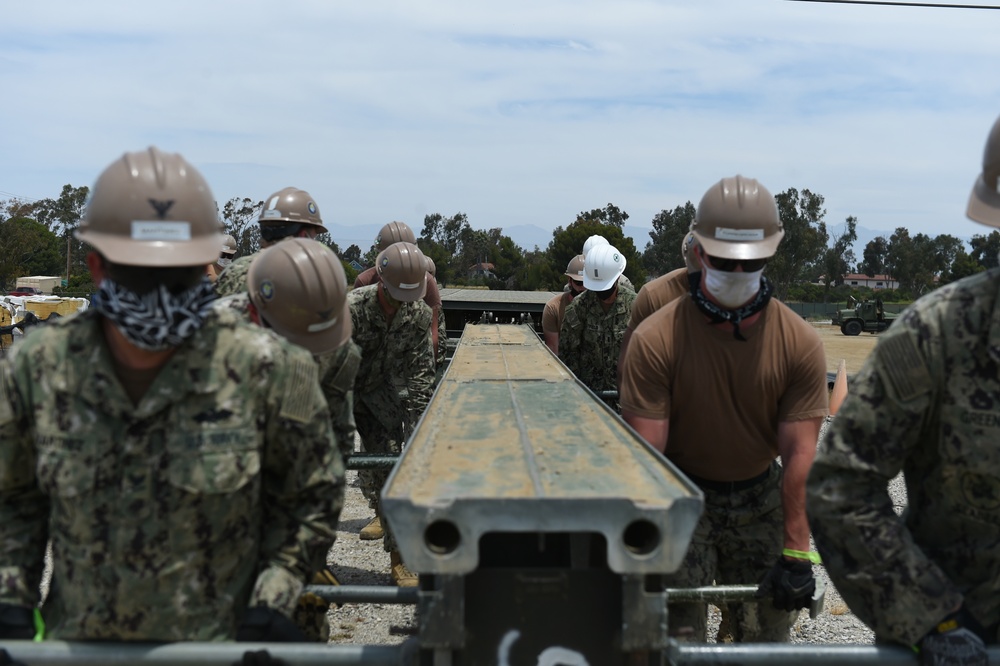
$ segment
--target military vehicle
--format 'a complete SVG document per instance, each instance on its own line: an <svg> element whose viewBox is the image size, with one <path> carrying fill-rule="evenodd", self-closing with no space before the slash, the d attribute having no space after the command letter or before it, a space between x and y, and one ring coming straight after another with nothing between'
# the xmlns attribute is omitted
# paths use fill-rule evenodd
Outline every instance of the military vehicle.
<svg viewBox="0 0 1000 666"><path fill-rule="evenodd" d="M832 313L832 324L839 327L844 335L856 336L863 332L877 333L886 330L898 315L894 313L886 313L881 298L874 301L865 300L852 307L845 308Z"/></svg>

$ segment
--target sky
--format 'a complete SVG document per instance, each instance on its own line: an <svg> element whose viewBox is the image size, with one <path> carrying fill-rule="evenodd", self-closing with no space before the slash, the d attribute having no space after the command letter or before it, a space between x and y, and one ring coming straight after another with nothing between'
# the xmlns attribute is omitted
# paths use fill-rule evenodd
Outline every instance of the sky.
<svg viewBox="0 0 1000 666"><path fill-rule="evenodd" d="M793 187L822 194L830 226L854 215L864 229L964 236L990 232L963 214L989 129L1000 112L1000 11L805 3L785 0L585 0L427 1L245 0L113 2L101 0L38 0L5 4L0 29L0 77L6 98L0 108L0 198L55 198L65 183L91 186L101 171L123 153L151 145L184 155L207 179L220 205L234 196L259 200L288 185L313 195L325 221L350 226L405 220L419 233L425 214L465 212L474 228L532 225L548 230L572 222L578 212L613 203L630 215L629 224L647 228L658 211L697 201L719 179L739 173L757 179L774 193ZM371 243L367 230L361 238L333 238L341 245Z"/></svg>

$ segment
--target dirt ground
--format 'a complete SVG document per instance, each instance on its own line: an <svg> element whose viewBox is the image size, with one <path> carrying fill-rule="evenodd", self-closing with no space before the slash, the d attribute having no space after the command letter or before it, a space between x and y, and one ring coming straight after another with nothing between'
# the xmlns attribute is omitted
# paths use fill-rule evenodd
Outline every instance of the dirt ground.
<svg viewBox="0 0 1000 666"><path fill-rule="evenodd" d="M841 360L846 360L846 367L848 375L852 375L860 370L865 360L871 352L878 339L878 334L864 333L858 336L847 336L841 333L840 328L828 323L811 322L821 337L826 351L827 367L828 372L836 372Z"/></svg>

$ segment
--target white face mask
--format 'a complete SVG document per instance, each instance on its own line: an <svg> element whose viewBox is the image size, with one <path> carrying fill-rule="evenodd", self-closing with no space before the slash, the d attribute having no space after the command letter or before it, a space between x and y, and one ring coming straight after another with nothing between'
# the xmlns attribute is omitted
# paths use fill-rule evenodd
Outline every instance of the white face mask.
<svg viewBox="0 0 1000 666"><path fill-rule="evenodd" d="M760 282L763 269L753 272L726 272L704 265L705 277L705 290L723 307L734 309L743 305L752 299L760 289Z"/></svg>

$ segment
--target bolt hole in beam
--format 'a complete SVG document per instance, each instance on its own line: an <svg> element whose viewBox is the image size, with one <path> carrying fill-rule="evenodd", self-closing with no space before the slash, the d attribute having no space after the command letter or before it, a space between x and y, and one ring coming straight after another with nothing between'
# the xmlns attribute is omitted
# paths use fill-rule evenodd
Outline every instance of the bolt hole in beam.
<svg viewBox="0 0 1000 666"><path fill-rule="evenodd" d="M447 555L452 553L457 550L461 543L461 535L455 524L450 521L442 520L438 520L427 526L424 533L425 542L429 550L436 555Z"/></svg>
<svg viewBox="0 0 1000 666"><path fill-rule="evenodd" d="M649 555L659 547L661 540L661 536L659 528L648 520L639 519L632 522L626 526L622 537L625 548L630 552L636 555Z"/></svg>

